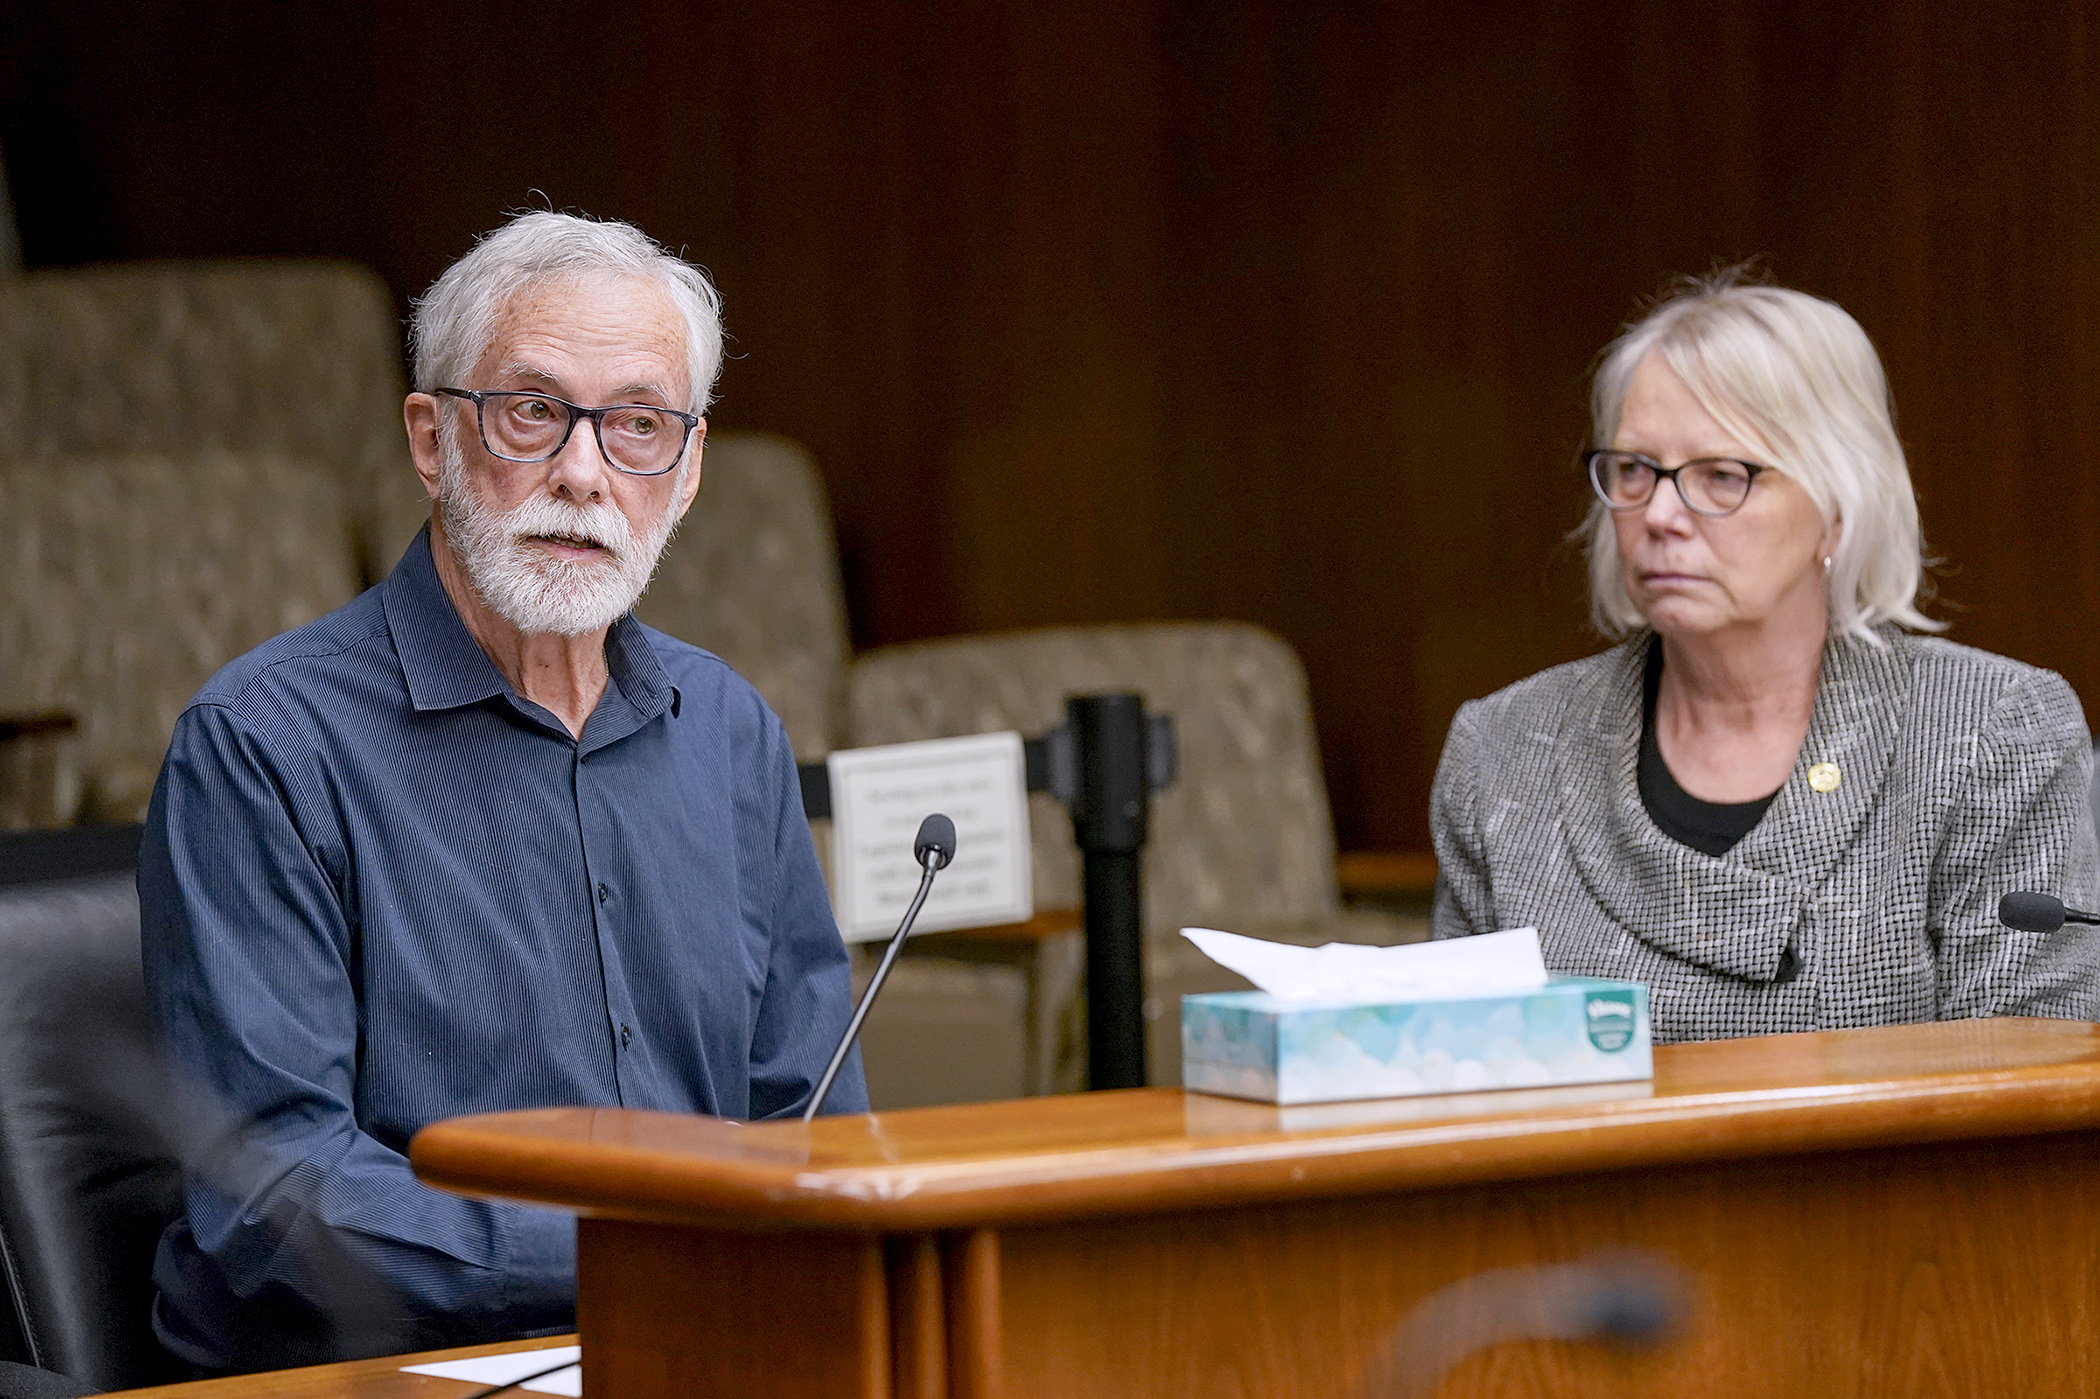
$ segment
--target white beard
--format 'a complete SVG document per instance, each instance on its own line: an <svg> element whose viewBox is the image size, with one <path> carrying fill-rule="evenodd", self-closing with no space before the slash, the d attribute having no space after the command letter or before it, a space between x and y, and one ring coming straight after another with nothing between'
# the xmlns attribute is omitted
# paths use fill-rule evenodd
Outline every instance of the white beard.
<svg viewBox="0 0 2100 1399"><path fill-rule="evenodd" d="M490 510L466 472L464 458L453 433L440 432L441 470L437 510L445 536L481 602L521 632L577 637L609 626L632 608L649 581L679 517L679 491L655 525L637 539L624 514L609 501L579 506L540 493L504 515ZM606 557L583 559L556 558L528 540L551 535L581 538L601 546Z"/></svg>

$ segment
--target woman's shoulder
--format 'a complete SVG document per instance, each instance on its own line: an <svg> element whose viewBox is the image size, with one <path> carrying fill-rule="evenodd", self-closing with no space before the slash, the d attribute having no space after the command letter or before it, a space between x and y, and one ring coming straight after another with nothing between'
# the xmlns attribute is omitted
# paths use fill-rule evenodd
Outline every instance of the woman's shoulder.
<svg viewBox="0 0 2100 1399"><path fill-rule="evenodd" d="M1911 679L1911 708L1919 718L1965 729L1990 728L2052 732L2068 729L2086 732L2081 702L2067 681L2056 672L2008 657L1932 636L1897 633L1890 642L1908 662Z"/></svg>

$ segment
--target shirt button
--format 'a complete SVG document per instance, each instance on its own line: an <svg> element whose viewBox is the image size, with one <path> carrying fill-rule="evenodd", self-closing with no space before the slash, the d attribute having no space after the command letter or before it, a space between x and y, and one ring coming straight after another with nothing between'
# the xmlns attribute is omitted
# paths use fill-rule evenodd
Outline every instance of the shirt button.
<svg viewBox="0 0 2100 1399"><path fill-rule="evenodd" d="M602 905L608 901L610 892L608 887L605 883L601 882L596 885L596 892L598 900Z"/></svg>
<svg viewBox="0 0 2100 1399"><path fill-rule="evenodd" d="M619 1027L619 1037L622 1048L628 1047L632 1036L631 1028L624 1024Z"/></svg>

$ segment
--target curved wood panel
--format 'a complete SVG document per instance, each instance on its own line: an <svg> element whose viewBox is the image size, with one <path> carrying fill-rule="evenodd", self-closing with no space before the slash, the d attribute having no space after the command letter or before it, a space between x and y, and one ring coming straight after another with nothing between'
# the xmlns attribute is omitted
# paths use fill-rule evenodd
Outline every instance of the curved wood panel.
<svg viewBox="0 0 2100 1399"><path fill-rule="evenodd" d="M1325 1197L1638 1167L1971 1138L2037 1134L2100 1127L2100 1025L2013 1019L1888 1027L1659 1048L1655 1083L1283 1109L1171 1090L1147 1089L790 1122L744 1123L619 1109L555 1108L459 1119L427 1128L410 1147L418 1175L444 1189L553 1204L591 1216L756 1229L817 1226L892 1231L991 1225Z"/></svg>

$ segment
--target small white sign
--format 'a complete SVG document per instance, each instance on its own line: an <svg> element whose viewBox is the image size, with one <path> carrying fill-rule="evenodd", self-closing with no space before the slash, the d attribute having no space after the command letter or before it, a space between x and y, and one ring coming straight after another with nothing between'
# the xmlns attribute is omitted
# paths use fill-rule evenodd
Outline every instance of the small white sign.
<svg viewBox="0 0 2100 1399"><path fill-rule="evenodd" d="M1022 739L1017 733L1007 732L833 752L827 760L833 815L833 880L837 922L846 941L880 940L893 934L922 878L913 850L917 830L927 814L946 813L956 825L958 846L954 862L938 874L914 932L1001 925L1025 921L1033 915L1030 833Z"/></svg>

